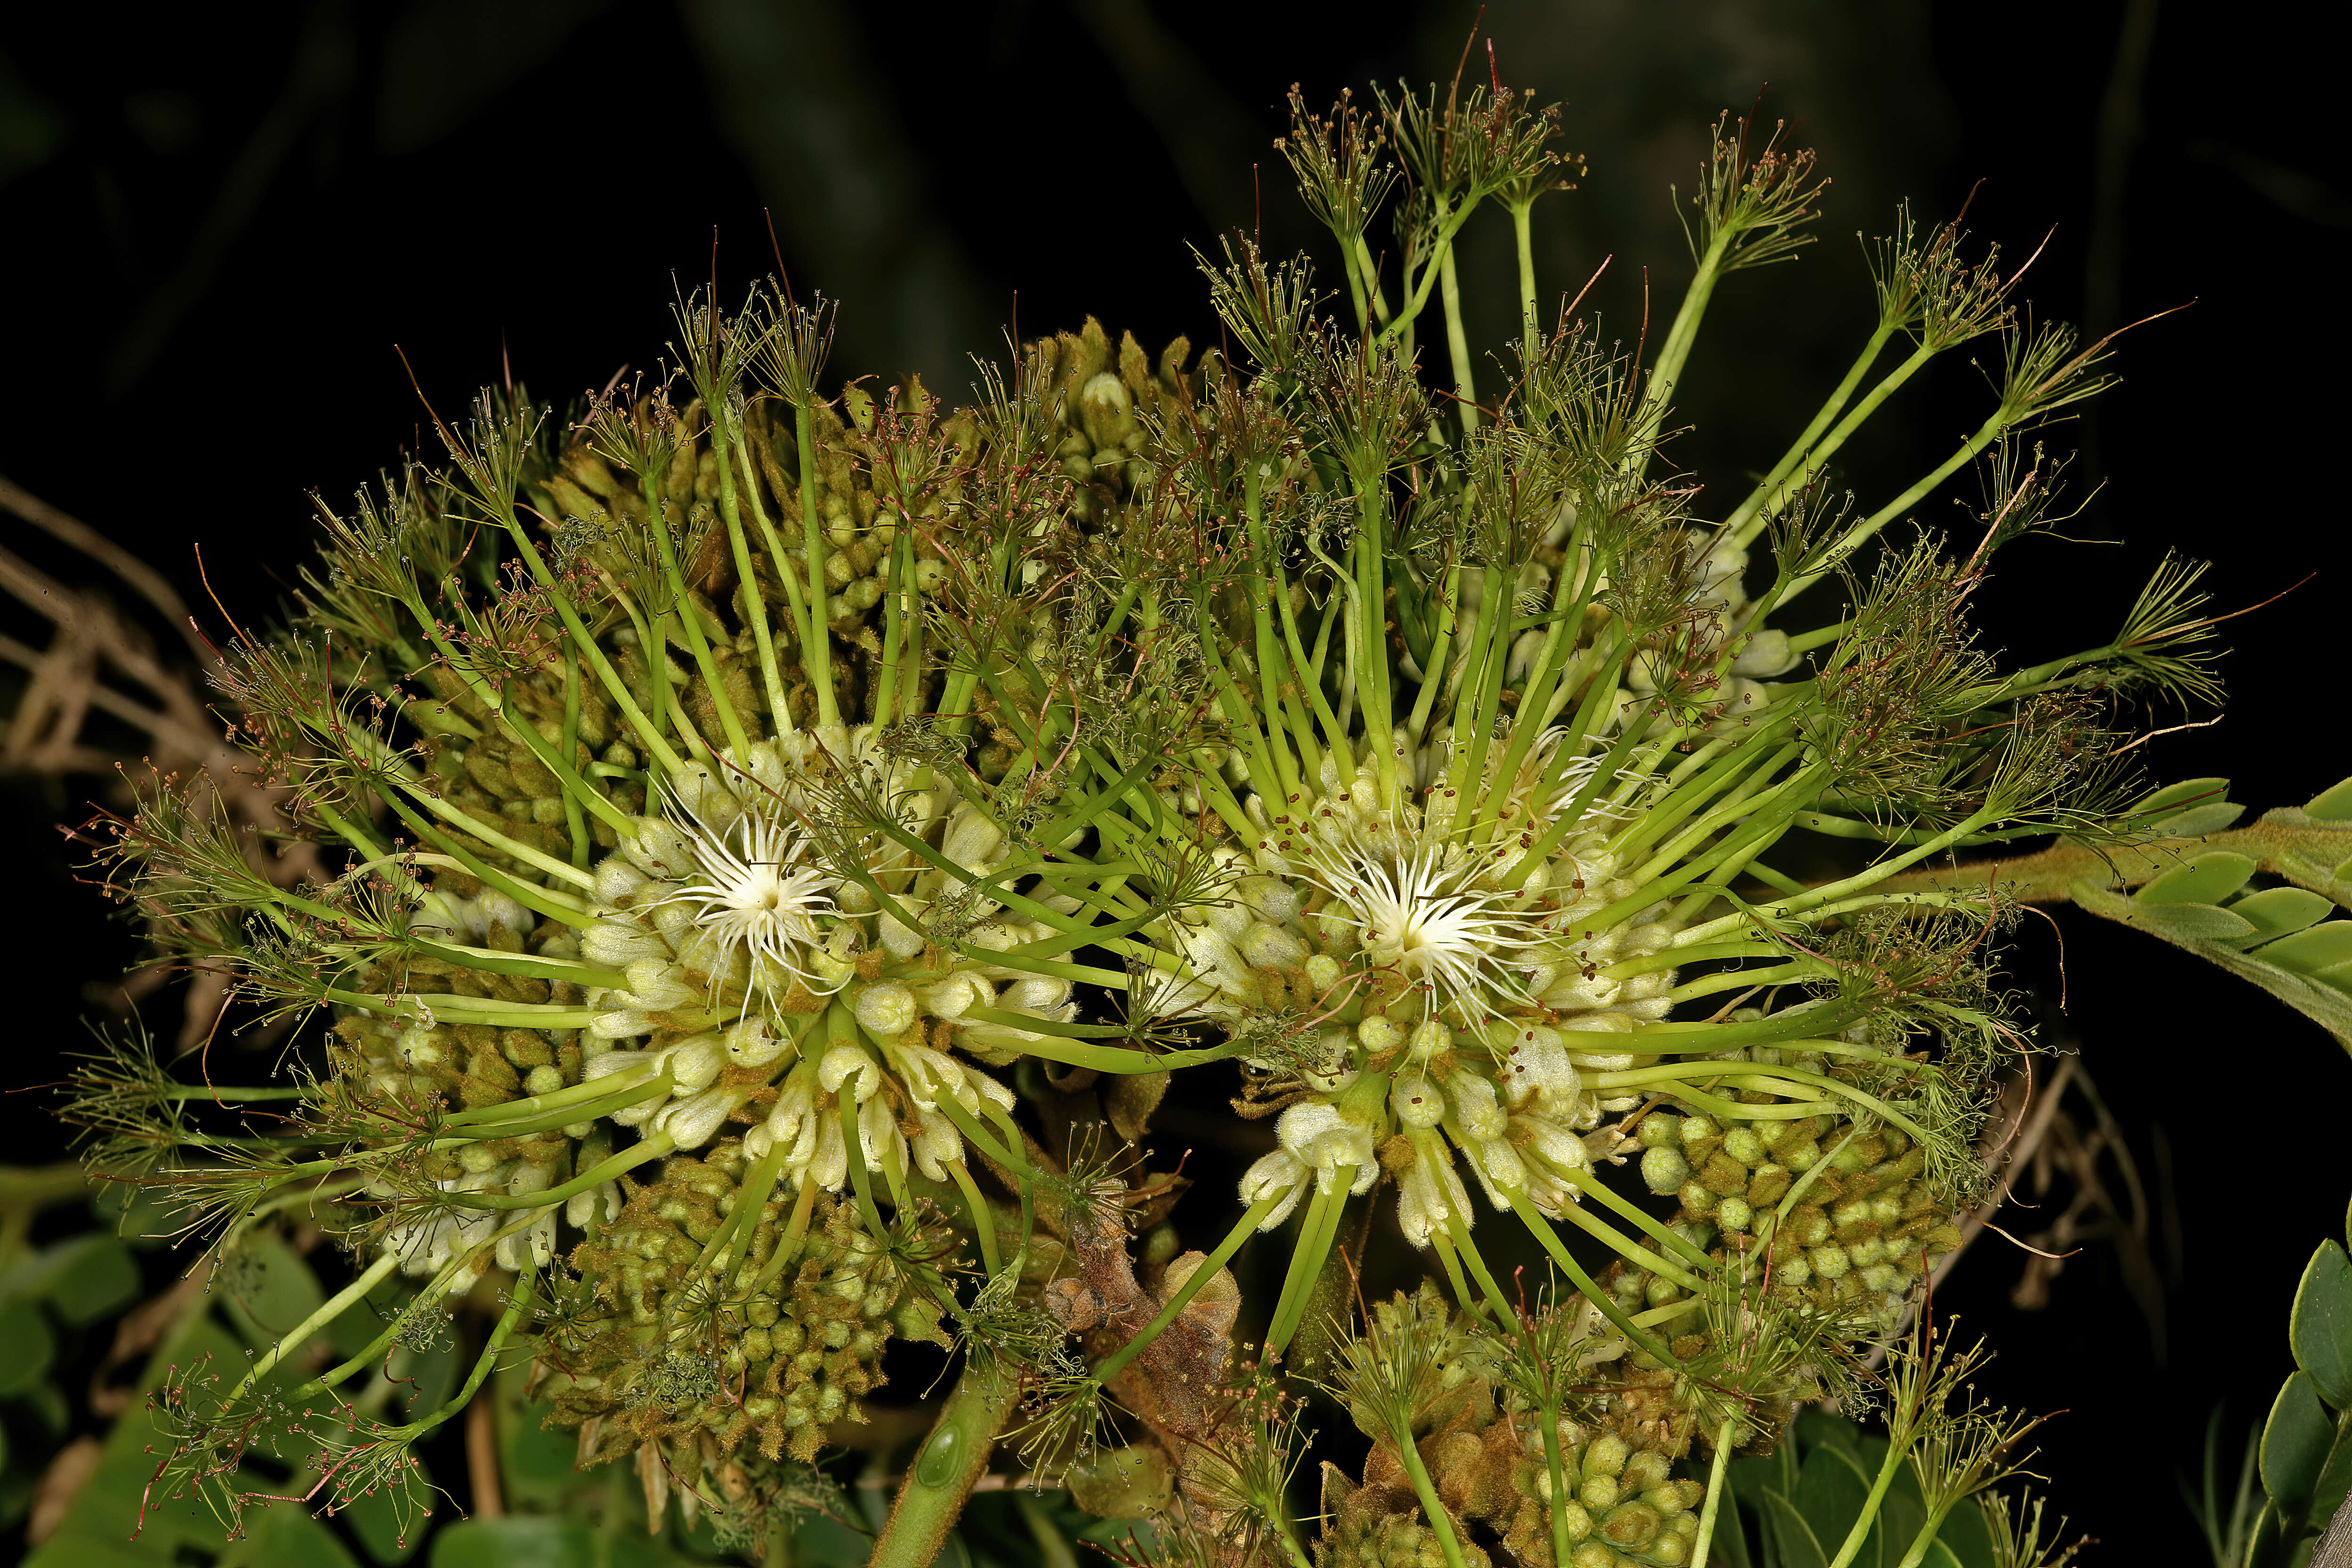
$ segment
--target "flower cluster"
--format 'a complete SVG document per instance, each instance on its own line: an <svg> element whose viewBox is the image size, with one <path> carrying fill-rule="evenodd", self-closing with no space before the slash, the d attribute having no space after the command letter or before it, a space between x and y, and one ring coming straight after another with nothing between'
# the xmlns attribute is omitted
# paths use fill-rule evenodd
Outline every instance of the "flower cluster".
<svg viewBox="0 0 2352 1568"><path fill-rule="evenodd" d="M1650 364L1539 325L1527 209L1558 184L1550 111L1488 89L1298 116L1285 150L1338 242L1349 316L1327 319L1307 267L1229 247L1210 297L1248 363L1085 331L1024 345L951 415L919 386L820 395L831 316L772 292L683 303L670 375L600 396L568 431L520 395L485 397L447 453L336 514L294 630L237 643L220 677L258 772L328 858L332 881L284 889L193 801L167 796L115 826L114 877L176 953L273 1018L331 1016L297 1085L187 1085L149 1060L91 1068L76 1106L102 1168L164 1188L194 1226L234 1236L300 1208L349 1246L358 1277L215 1412L221 1423L334 1314L405 1276L388 1345L495 1272L522 1335L586 1461L630 1459L655 1506L699 1470L756 1515L869 1394L891 1339L954 1339L963 1378L908 1480L882 1558L922 1562L1017 1404L1035 1463L1088 1462L1106 1421L1168 1478L1171 1540L1303 1563L1285 1487L1233 1394L1237 1249L1292 1226L1279 1295L1246 1307L1268 1360L1318 1363L1380 1447L1328 1504L1328 1563L1664 1564L1698 1560L1696 1467L1765 1441L1852 1337L1899 1317L1969 1198L1978 1107L2021 1039L1989 980L1999 893L1894 892L1901 870L1971 843L2116 830L2117 775L2089 692L2200 681L2184 574L2153 632L2003 676L1966 629L1986 558L2039 523L2049 487L2014 470L2017 435L2094 389L2099 352L2011 320L2005 279L1907 226L1877 253L1878 322L1853 372L1754 489L1726 509L1652 468L1706 301L1726 276L1789 253L1817 195L1806 160L1719 134L1699 202L1697 279ZM1858 518L1820 479L1860 420L1934 356L1995 331L2009 346L1993 416L1921 484ZM1183 1183L1139 1153L1171 1075L1244 1072L1244 1114L1278 1114L1214 1248L1160 1246ZM1458 311L1454 235L1485 207L1518 219L1522 328L1511 369L1482 388ZM1346 1218L1382 1203L1452 1289L1377 1310L1358 1338L1328 1332ZM1984 458L1998 490L1979 539L1896 544L1891 529L1951 472ZM1474 1230L1506 1215L1566 1281L1540 1311L1505 1292ZM1884 562L1810 632L1773 626L1876 541ZM1872 846L1809 884L1785 858L1801 835ZM206 1120L208 1109L291 1100L264 1136ZM1365 226L1391 199L1406 244L1388 274ZM292 1390L299 1406L373 1366L373 1350ZM1613 1261L1589 1271L1559 1226L1601 1243Z"/></svg>

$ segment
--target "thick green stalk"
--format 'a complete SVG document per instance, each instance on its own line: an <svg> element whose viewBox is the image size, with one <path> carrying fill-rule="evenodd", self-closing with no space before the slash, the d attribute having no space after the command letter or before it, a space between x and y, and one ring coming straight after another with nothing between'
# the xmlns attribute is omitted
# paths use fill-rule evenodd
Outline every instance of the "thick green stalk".
<svg viewBox="0 0 2352 1568"><path fill-rule="evenodd" d="M680 762L651 724L582 619L569 595L543 561L509 502L502 509L499 517L536 581L544 588L566 627L578 656L592 667L619 711L667 769L677 769ZM509 720L509 728L541 761L568 784L579 784L571 756L554 759L551 746L525 721ZM502 701L488 704L502 719L508 717ZM463 671L463 665L452 659L452 668Z"/></svg>
<svg viewBox="0 0 2352 1568"><path fill-rule="evenodd" d="M564 659L564 713L562 735L562 754L567 758L577 758L580 715L579 667L575 660ZM562 795L573 866L583 868L588 866L593 847L578 798L568 790Z"/></svg>
<svg viewBox="0 0 2352 1568"><path fill-rule="evenodd" d="M407 1320L445 1293L471 1259L490 1250L499 1241L536 1223L536 1215L526 1215L461 1253L456 1253L417 1293L385 1329L355 1355L289 1392L287 1398L292 1405L316 1397L358 1373L382 1365Z"/></svg>
<svg viewBox="0 0 2352 1568"><path fill-rule="evenodd" d="M1504 1187L1503 1194L1513 1211L1565 1272L1579 1292L1635 1345L1666 1367L1680 1367L1682 1363L1665 1344L1633 1322L1567 1249L1551 1227L1520 1193Z"/></svg>
<svg viewBox="0 0 2352 1568"><path fill-rule="evenodd" d="M1336 1235L1348 1198L1353 1170L1337 1174L1328 1190L1318 1184L1301 1218L1292 1258L1265 1340L1264 1352L1268 1359L1277 1356L1287 1346L1302 1321L1312 1289Z"/></svg>
<svg viewBox="0 0 2352 1568"><path fill-rule="evenodd" d="M1866 519L1852 527L1838 543L1840 556L1860 546L1932 491L1956 471L1977 458L2021 416L2006 403L1992 415L1948 459ZM1828 576L1824 570L1797 581L1785 598L1791 600Z"/></svg>
<svg viewBox="0 0 2352 1568"><path fill-rule="evenodd" d="M1444 1507L1419 1453L1409 1426L1391 1430L1391 1437L1449 1568L1465 1568L1465 1561L1450 1514Z"/></svg>
<svg viewBox="0 0 2352 1568"><path fill-rule="evenodd" d="M1952 846L1994 819L1998 807L1988 805L1948 830L1852 877L1811 889L1806 894L1759 906L1752 912L1737 912L1682 931L1675 939L1677 947L1725 937L1755 921L1811 911L1845 896L1874 889L1896 873Z"/></svg>
<svg viewBox="0 0 2352 1568"><path fill-rule="evenodd" d="M968 1356L965 1368L900 1487L869 1562L871 1568L929 1568L944 1550L946 1540L987 1464L1001 1426L1013 1411L1021 1389L1017 1370L992 1356Z"/></svg>
<svg viewBox="0 0 2352 1568"><path fill-rule="evenodd" d="M669 1154L675 1148L675 1141L669 1133L662 1133L628 1148L561 1185L528 1194L454 1193L446 1194L450 1202L460 1206L489 1210L541 1209L562 1203L582 1192L590 1191L639 1165Z"/></svg>
<svg viewBox="0 0 2352 1568"><path fill-rule="evenodd" d="M423 1417L379 1435L392 1440L415 1438L429 1432L465 1407L494 1368L499 1353L520 1323L527 1318L535 1295L536 1266L527 1261L510 1290L507 1309L493 1330L467 1382L446 1404Z"/></svg>
<svg viewBox="0 0 2352 1568"><path fill-rule="evenodd" d="M650 500L654 512L650 527L674 604L679 627L729 742L739 758L747 756L750 738L722 681L697 606L690 596L659 500ZM666 647L658 645L648 651L649 679L667 679L662 668L667 658ZM681 711L678 733L698 751L704 743L687 716ZM666 760L665 765L673 769L679 763ZM658 493L648 489L649 499Z"/></svg>
<svg viewBox="0 0 2352 1568"><path fill-rule="evenodd" d="M1637 1242L1621 1231L1586 1213L1580 1204L1562 1205L1563 1217L1610 1247L1615 1254L1694 1293L1703 1289L1703 1283L1696 1276Z"/></svg>

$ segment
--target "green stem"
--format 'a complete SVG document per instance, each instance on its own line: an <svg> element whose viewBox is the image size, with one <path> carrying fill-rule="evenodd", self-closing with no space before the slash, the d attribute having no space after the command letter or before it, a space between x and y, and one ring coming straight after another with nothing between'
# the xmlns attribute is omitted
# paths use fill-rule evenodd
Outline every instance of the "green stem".
<svg viewBox="0 0 2352 1568"><path fill-rule="evenodd" d="M360 1300L399 1266L398 1255L387 1252L352 1282L323 1303L277 1342L271 1350L254 1363L247 1374L228 1397L228 1404L242 1398L289 1354L309 1342L314 1334Z"/></svg>
<svg viewBox="0 0 2352 1568"><path fill-rule="evenodd" d="M1681 1363L1663 1342L1633 1322L1571 1255L1542 1216L1517 1192L1504 1187L1504 1195L1522 1222L1558 1263L1581 1294L1633 1343L1668 1368L1681 1367Z"/></svg>
<svg viewBox="0 0 2352 1568"><path fill-rule="evenodd" d="M1265 1354L1269 1361L1286 1348L1303 1319L1322 1264L1328 1256L1346 1206L1355 1168L1350 1166L1347 1172L1335 1173L1330 1189L1318 1188L1302 1217L1297 1245L1265 1341Z"/></svg>
<svg viewBox="0 0 2352 1568"><path fill-rule="evenodd" d="M1719 236L1703 255L1654 365L1636 420L1636 430L1654 433L1666 411L1717 280L1726 240ZM1637 478L1646 468L1654 441L1636 440L1623 465L1626 471Z"/></svg>
<svg viewBox="0 0 2352 1568"><path fill-rule="evenodd" d="M804 561L809 578L806 634L803 648L803 668L814 689L819 725L839 725L840 720L831 673L828 621L824 614L826 593L822 554L822 530L817 507L816 446L811 403L804 399L795 406L795 433L801 480ZM780 726L790 721L787 715L778 717Z"/></svg>
<svg viewBox="0 0 2352 1568"><path fill-rule="evenodd" d="M986 1274L992 1279L1002 1269L1002 1259L993 1215L971 1176L966 1162L960 1158L948 1164L950 1173L970 1209Z"/></svg>
<svg viewBox="0 0 2352 1568"><path fill-rule="evenodd" d="M641 1164L672 1152L676 1141L667 1131L620 1152L566 1183L546 1190L519 1195L509 1193L446 1194L453 1205L488 1210L542 1209L559 1204L582 1192L589 1191Z"/></svg>
<svg viewBox="0 0 2352 1568"><path fill-rule="evenodd" d="M394 1321L355 1355L289 1393L289 1404L314 1398L374 1363L390 1351L404 1324L416 1312L445 1292L472 1259L492 1249L498 1242L535 1224L538 1216L526 1215L462 1252L453 1254L436 1276L422 1288Z"/></svg>
<svg viewBox="0 0 2352 1568"><path fill-rule="evenodd" d="M528 1314L535 1294L536 1265L528 1261L517 1278L505 1311L492 1331L466 1384L450 1401L425 1417L381 1435L389 1439L424 1436L465 1407L494 1368L499 1352Z"/></svg>
<svg viewBox="0 0 2352 1568"><path fill-rule="evenodd" d="M1886 1455L1862 1507L1861 1511L1828 1568L1848 1568L1864 1546L1873 1526L1876 1521L1886 1492L1908 1453L1907 1434L1891 1433Z"/></svg>
<svg viewBox="0 0 2352 1568"><path fill-rule="evenodd" d="M1399 1430L1391 1430L1391 1436L1447 1563L1447 1568L1465 1568L1465 1562L1451 1516L1442 1504L1413 1441L1409 1425Z"/></svg>
<svg viewBox="0 0 2352 1568"><path fill-rule="evenodd" d="M965 1369L903 1482L869 1561L870 1568L931 1568L987 1463L999 1430L1017 1401L1020 1384L1016 1370L993 1357L968 1357Z"/></svg>
<svg viewBox="0 0 2352 1568"><path fill-rule="evenodd" d="M1509 204L1515 233L1521 310L1523 374L1533 367L1538 353L1538 324L1535 271L1532 247L1531 227L1532 198ZM1566 1562L1563 1552L1559 1561Z"/></svg>
<svg viewBox="0 0 2352 1568"><path fill-rule="evenodd" d="M1715 1451L1710 1469L1709 1482L1702 1511L1691 1568L1705 1568L1712 1543L1720 1507L1731 1449L1731 1439L1738 1419L1735 1415L1723 1421L1715 1433Z"/></svg>
<svg viewBox="0 0 2352 1568"><path fill-rule="evenodd" d="M568 658L563 660L564 682L564 712L562 738L562 754L568 759L577 758L580 713L579 668L576 661ZM588 867L593 847L579 800L571 790L562 792L562 801L573 866L583 868Z"/></svg>
<svg viewBox="0 0 2352 1568"><path fill-rule="evenodd" d="M1794 487L1783 484L1802 463L1809 476L1818 471L1822 464L1805 462L1818 439L1843 407L1895 331L1895 324L1881 321L1847 374L1777 464L1724 522L1722 531L1743 548L1768 524L1771 510L1780 504ZM1874 393L1873 408L1917 366L1908 364Z"/></svg>
<svg viewBox="0 0 2352 1568"><path fill-rule="evenodd" d="M1923 1562L1929 1548L1934 1545L1951 1504L1948 1502L1931 1512L1899 1563L1896 1568L1916 1568Z"/></svg>
<svg viewBox="0 0 2352 1568"><path fill-rule="evenodd" d="M1440 258L1441 300L1447 334L1451 363L1460 404L1459 413L1465 436L1475 431L1478 417L1472 360L1461 316L1461 303L1455 255L1449 245Z"/></svg>
<svg viewBox="0 0 2352 1568"><path fill-rule="evenodd" d="M712 435L721 510L736 562L746 618L751 623L763 686L772 715L785 710L785 698L764 599L753 570L749 538L742 521L743 504L748 502L764 534L769 531L758 501L756 481L743 430L725 427L714 416ZM730 443L746 481L740 493L735 479L736 466L729 461ZM788 569L778 551L773 564L781 574Z"/></svg>

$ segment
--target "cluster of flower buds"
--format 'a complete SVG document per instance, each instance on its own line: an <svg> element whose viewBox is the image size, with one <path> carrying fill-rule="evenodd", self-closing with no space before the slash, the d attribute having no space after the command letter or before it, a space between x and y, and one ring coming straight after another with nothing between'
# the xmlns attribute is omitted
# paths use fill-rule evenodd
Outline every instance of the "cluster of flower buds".
<svg viewBox="0 0 2352 1568"><path fill-rule="evenodd" d="M559 1426L580 1428L582 1463L625 1456L648 1441L673 1445L688 1435L718 1457L811 1459L833 1424L859 1418L858 1400L884 1381L880 1359L894 1337L946 1342L939 1330L940 1302L904 1275L850 1205L819 1194L807 1203L771 1191L762 1198L745 1184L751 1161L732 1140L698 1159L674 1156L573 1258L583 1306L557 1332L546 1393ZM713 1250L733 1267L716 1279L699 1267Z"/></svg>

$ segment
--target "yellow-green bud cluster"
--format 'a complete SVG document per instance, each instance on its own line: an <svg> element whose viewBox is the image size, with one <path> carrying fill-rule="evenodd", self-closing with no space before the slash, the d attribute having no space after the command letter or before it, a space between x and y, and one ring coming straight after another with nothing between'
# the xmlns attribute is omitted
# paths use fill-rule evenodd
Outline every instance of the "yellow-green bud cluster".
<svg viewBox="0 0 2352 1568"><path fill-rule="evenodd" d="M753 1199L741 1187L746 1162L732 1141L700 1160L676 1158L570 1259L597 1307L571 1344L558 1344L547 1389L558 1426L583 1428L583 1463L623 1456L646 1442L704 1433L716 1454L810 1460L834 1422L859 1419L856 1401L882 1382L880 1356L894 1336L944 1342L936 1300L911 1287L849 1205L821 1194L801 1206L789 1193ZM697 1269L714 1237L730 1248L748 1226L738 1264L723 1279ZM709 1385L695 1399L679 1396L697 1379ZM738 1216L739 1204L755 1201L758 1213Z"/></svg>
<svg viewBox="0 0 2352 1568"><path fill-rule="evenodd" d="M1408 1316L1425 1340L1428 1370L1414 1409L1414 1445L1466 1560L1475 1560L1477 1531L1500 1539L1511 1560L1538 1568L1555 1568L1555 1519L1559 1520L1572 1568L1675 1568L1693 1560L1704 1485L1672 1472L1682 1447L1657 1435L1629 1434L1605 1418L1618 1401L1617 1374L1603 1369L1579 1377L1582 1419L1562 1415L1554 1432L1566 1496L1556 1496L1539 1413L1499 1373L1496 1359L1509 1350L1461 1332L1445 1303L1426 1286L1414 1298L1398 1297L1373 1306L1374 1331L1394 1341ZM1317 1549L1319 1565L1442 1562L1441 1549L1399 1457L1377 1442L1358 1485L1327 1468L1324 1500L1328 1523Z"/></svg>
<svg viewBox="0 0 2352 1568"><path fill-rule="evenodd" d="M1654 1191L1674 1193L1679 1199L1677 1221L1688 1235L1711 1238L1719 1258L1759 1260L1775 1295L1827 1311L1884 1319L1897 1313L1927 1269L1958 1243L1951 1200L1927 1179L1923 1151L1898 1128L1882 1123L1865 1131L1843 1117L1821 1116L1743 1121L1658 1113L1643 1120L1642 1173ZM1666 1305L1685 1294L1674 1281L1628 1267L1612 1286L1620 1304L1633 1310Z"/></svg>

